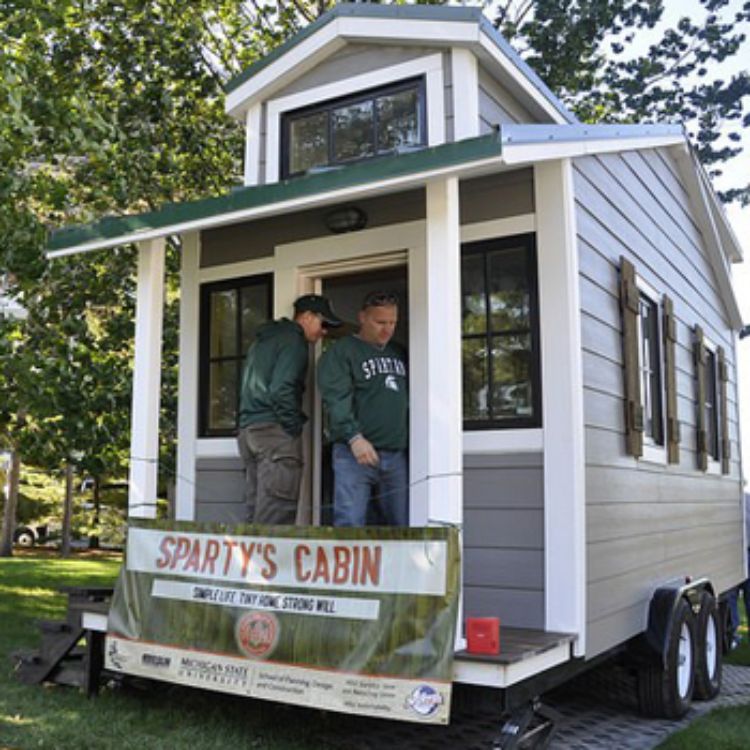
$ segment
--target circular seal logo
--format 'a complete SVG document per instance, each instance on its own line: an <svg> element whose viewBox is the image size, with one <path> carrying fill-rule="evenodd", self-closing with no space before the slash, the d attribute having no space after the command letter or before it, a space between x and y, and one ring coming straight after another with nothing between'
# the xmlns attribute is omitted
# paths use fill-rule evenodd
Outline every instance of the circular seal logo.
<svg viewBox="0 0 750 750"><path fill-rule="evenodd" d="M235 628L235 638L240 649L247 657L262 659L268 657L273 651L278 641L280 627L275 614L264 612L252 612L243 615L237 622Z"/></svg>
<svg viewBox="0 0 750 750"><path fill-rule="evenodd" d="M407 699L406 706L410 708L421 716L427 717L433 715L444 702L441 694L432 687L428 685L421 685L413 690Z"/></svg>

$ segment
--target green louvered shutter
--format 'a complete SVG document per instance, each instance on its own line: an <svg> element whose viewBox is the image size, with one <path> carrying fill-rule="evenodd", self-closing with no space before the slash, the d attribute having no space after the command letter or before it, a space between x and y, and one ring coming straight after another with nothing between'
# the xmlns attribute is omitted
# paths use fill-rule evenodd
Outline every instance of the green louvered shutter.
<svg viewBox="0 0 750 750"><path fill-rule="evenodd" d="M622 316L623 350L625 382L625 419L627 452L637 458L643 455L643 447L644 419L640 388L639 353L638 339L639 293L636 284L635 266L622 256L620 266L620 304Z"/></svg>
<svg viewBox="0 0 750 750"><path fill-rule="evenodd" d="M676 356L677 327L673 309L673 301L665 294L663 300L663 324L665 375L666 405L666 430L668 463L679 463L680 425L677 412Z"/></svg>
<svg viewBox="0 0 750 750"><path fill-rule="evenodd" d="M722 474L730 474L731 445L729 438L729 428L727 396L728 384L729 376L724 349L721 347L717 347L719 378L721 418L721 456Z"/></svg>
<svg viewBox="0 0 750 750"><path fill-rule="evenodd" d="M708 466L708 456L706 414L706 378L705 367L707 359L703 330L697 324L694 329L694 361L698 395L697 421L696 428L696 447L698 466L702 471L706 471Z"/></svg>

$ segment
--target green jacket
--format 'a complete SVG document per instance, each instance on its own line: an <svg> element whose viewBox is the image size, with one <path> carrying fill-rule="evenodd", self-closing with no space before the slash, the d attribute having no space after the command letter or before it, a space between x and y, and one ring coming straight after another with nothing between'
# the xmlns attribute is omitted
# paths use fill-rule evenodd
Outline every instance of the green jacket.
<svg viewBox="0 0 750 750"><path fill-rule="evenodd" d="M331 441L348 443L359 432L372 443L376 449L391 450L405 450L408 442L408 382L406 353L400 345L391 342L382 349L366 342L353 334L338 341L321 358L318 370L319 387L328 412Z"/></svg>
<svg viewBox="0 0 750 750"><path fill-rule="evenodd" d="M239 427L243 428L249 425L266 422L279 424L288 434L295 436L300 433L307 418L302 411L302 401L308 364L309 348L302 328L296 322L283 318L266 324L259 329L255 341L248 350L243 371L240 396Z"/></svg>

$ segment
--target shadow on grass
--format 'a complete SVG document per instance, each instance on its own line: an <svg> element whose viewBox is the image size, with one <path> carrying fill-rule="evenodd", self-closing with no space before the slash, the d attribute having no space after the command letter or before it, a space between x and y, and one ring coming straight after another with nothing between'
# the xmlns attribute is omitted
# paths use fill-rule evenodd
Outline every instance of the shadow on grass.
<svg viewBox="0 0 750 750"><path fill-rule="evenodd" d="M268 750L303 750L332 747L330 739L340 725L348 724L350 734L356 730L354 720L338 715L143 680L126 683L111 682L95 700L88 700L76 689L51 685L31 686L20 684L14 677L9 656L15 649L37 647L40 639L34 620L64 618L67 597L56 592L63 585L100 586L113 585L121 563L119 556L77 556L65 561L50 555L26 555L0 560L0 750L28 750L46 747L55 750L149 750L153 749L188 750L235 747ZM337 749L346 746L337 742Z"/></svg>

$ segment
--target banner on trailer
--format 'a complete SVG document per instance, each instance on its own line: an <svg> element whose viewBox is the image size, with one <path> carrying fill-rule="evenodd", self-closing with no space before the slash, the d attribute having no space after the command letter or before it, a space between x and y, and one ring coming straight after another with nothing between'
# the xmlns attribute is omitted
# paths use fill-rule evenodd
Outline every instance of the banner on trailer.
<svg viewBox="0 0 750 750"><path fill-rule="evenodd" d="M147 521L130 521L125 562L116 587L109 616L105 666L111 670L219 691L344 712L431 723L448 723L460 566L457 529L447 528L302 528Z"/></svg>

